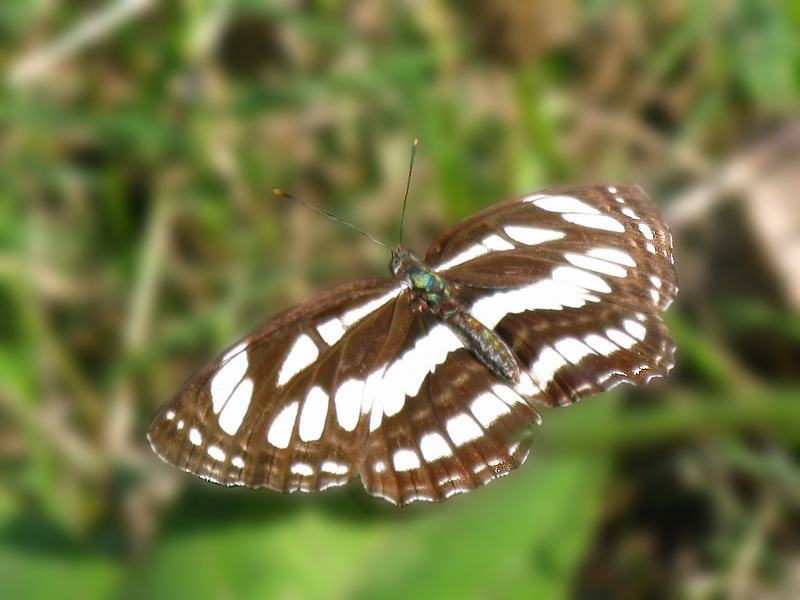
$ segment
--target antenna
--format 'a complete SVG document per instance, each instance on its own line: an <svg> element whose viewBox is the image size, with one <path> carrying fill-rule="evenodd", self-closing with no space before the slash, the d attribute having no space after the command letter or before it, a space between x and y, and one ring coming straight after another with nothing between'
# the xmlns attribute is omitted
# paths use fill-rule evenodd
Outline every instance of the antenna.
<svg viewBox="0 0 800 600"><path fill-rule="evenodd" d="M402 244L403 227L407 201L410 185L411 176L415 157L418 145L418 139L415 139L413 143L407 185L405 193L401 217L399 241L398 246Z"/></svg>
<svg viewBox="0 0 800 600"><path fill-rule="evenodd" d="M327 212L317 208L294 196L286 193L278 189L274 189L273 193L293 201L321 215L329 218L334 221L353 229L380 245L395 253L392 247L354 225L346 221Z"/></svg>

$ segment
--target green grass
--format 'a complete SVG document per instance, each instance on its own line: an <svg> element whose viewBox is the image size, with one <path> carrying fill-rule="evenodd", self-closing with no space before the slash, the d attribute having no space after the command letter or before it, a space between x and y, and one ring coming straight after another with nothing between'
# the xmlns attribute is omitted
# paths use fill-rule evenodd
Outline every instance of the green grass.
<svg viewBox="0 0 800 600"><path fill-rule="evenodd" d="M443 504L396 509L367 497L358 484L312 496L217 488L161 466L144 439L150 416L196 368L273 313L337 282L386 274L387 253L350 232L271 195L276 186L354 222L391 243L395 240L411 141L421 138L406 224L407 242L420 253L441 229L489 204L547 186L597 180L638 180L671 216L671 201L696 184L706 184L755 142L788 129L800 105L800 15L794 2L700 2L660 6L596 0L569 8L487 3L371 3L185 2L135 15L23 85L9 82L28 56L42 55L109 3L8 3L0 13L0 249L0 597L388 598L739 597L780 592L797 559L800 355L797 308L741 265L736 286L713 288L718 250L727 238L748 256L763 261L756 243L727 228L716 210L694 216L674 230L682 292L665 319L678 343L677 368L668 379L639 390L621 388L564 411L545 411L530 460L509 477ZM778 177L767 167L756 175L764 183Z"/></svg>

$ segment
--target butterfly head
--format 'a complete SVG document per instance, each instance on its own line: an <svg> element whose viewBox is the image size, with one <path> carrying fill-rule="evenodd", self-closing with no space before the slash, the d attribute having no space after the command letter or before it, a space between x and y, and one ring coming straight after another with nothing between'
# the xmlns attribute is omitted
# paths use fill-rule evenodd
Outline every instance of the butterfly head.
<svg viewBox="0 0 800 600"><path fill-rule="evenodd" d="M415 266L419 264L418 260L411 251L404 249L400 243L392 251L392 258L389 265L392 273L397 277L402 277L411 266Z"/></svg>

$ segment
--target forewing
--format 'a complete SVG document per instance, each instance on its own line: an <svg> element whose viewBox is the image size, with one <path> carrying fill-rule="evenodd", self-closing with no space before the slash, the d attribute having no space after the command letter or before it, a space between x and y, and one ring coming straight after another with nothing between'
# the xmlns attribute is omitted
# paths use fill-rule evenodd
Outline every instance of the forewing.
<svg viewBox="0 0 800 600"><path fill-rule="evenodd" d="M638 186L622 184L557 188L509 200L474 215L441 235L431 246L425 261L455 285L457 297L472 315L503 337L536 384L529 396L549 405L568 404L587 394L606 389L622 381L641 383L652 377L666 374L673 364L674 345L658 314L670 304L677 290L670 235L655 206Z"/></svg>
<svg viewBox="0 0 800 600"><path fill-rule="evenodd" d="M367 280L341 286L286 312L236 344L187 381L174 397L162 407L153 420L148 437L155 452L167 462L206 479L226 485L264 486L281 491L321 489L346 482L360 471L366 432L364 414L368 414L372 398L356 383L378 369L399 350L393 346L404 342L408 318L398 317L397 300L405 294L397 280Z"/></svg>

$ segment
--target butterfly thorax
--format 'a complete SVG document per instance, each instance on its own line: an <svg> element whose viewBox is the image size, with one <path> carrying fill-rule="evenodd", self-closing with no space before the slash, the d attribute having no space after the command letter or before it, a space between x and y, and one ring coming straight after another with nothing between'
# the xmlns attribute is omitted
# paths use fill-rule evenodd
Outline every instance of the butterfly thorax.
<svg viewBox="0 0 800 600"><path fill-rule="evenodd" d="M459 306L454 302L450 288L444 278L426 266L409 251L399 246L394 252L390 267L395 276L406 284L414 298L418 300L422 308L429 310L438 316L445 317L449 314L460 310Z"/></svg>
<svg viewBox="0 0 800 600"><path fill-rule="evenodd" d="M395 276L407 283L413 296L419 301L420 309L427 310L446 323L478 360L499 377L509 383L514 384L519 382L520 368L512 352L501 338L493 331L469 314L460 303L451 283L427 267L410 252L399 247L394 253L391 268Z"/></svg>

